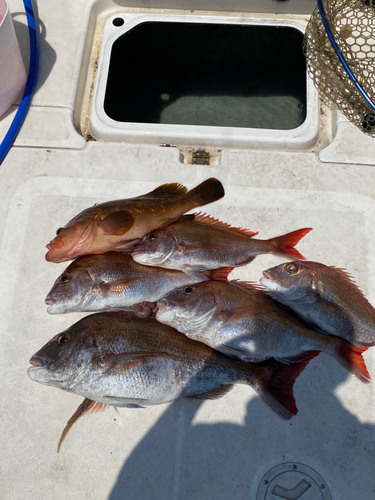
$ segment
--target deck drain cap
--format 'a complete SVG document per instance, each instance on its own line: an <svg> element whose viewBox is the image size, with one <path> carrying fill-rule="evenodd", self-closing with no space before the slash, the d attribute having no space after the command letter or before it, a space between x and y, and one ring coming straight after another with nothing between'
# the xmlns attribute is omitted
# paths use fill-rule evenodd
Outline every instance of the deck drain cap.
<svg viewBox="0 0 375 500"><path fill-rule="evenodd" d="M327 484L317 472L308 466L295 462L288 462L277 466L268 471L262 479L258 488L256 500L331 500L331 496Z"/></svg>

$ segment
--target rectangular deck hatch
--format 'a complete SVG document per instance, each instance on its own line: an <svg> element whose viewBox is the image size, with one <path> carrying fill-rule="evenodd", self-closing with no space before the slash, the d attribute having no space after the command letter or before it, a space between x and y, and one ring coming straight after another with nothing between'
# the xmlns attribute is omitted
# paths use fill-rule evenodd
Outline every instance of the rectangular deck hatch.
<svg viewBox="0 0 375 500"><path fill-rule="evenodd" d="M103 109L109 117L119 122L154 123L291 130L300 126L306 118L306 62L301 49L303 36L301 32L291 27L169 22L145 22L136 26L116 40L112 47Z"/></svg>
<svg viewBox="0 0 375 500"><path fill-rule="evenodd" d="M193 15L120 13L110 17L105 23L90 115L89 133L97 140L138 143L165 144L193 147L254 147L291 150L309 148L317 141L319 133L319 102L317 92L311 80L307 77L306 64L302 49L303 34L307 23L299 20Z"/></svg>

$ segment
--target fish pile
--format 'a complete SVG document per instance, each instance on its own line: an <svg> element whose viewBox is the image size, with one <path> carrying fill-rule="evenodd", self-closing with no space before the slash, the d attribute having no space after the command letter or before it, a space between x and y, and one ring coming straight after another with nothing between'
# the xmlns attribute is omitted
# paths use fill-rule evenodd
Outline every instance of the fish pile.
<svg viewBox="0 0 375 500"><path fill-rule="evenodd" d="M166 403L184 397L215 399L224 395L236 384L249 384L275 413L286 421L298 412L292 390L295 380L311 360L321 352L325 352L362 381L369 382L370 378L362 354L369 347L375 344L375 311L346 271L306 260L294 247L312 228L305 228L267 240L254 238L258 233L229 225L202 213L185 214L191 210L224 197L224 188L218 180L211 178L190 191L180 184L165 184L147 194L134 198L98 204L81 212L56 233L56 237L48 244L47 261L62 262L75 259L57 279L46 299L48 313L95 312L55 336L31 358L28 374L35 381L81 395L85 398L65 427L58 446L58 452L70 428L83 415L104 410L108 405L133 408ZM233 268L246 265L262 254L272 254L294 260L264 271L261 285L227 278Z"/></svg>

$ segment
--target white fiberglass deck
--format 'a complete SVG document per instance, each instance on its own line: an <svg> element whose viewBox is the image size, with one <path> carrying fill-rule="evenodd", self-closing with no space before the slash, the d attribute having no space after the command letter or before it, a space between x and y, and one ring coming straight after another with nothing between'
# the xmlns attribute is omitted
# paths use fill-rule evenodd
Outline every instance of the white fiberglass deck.
<svg viewBox="0 0 375 500"><path fill-rule="evenodd" d="M375 496L375 347L364 355L373 383L366 385L347 373L339 364L323 353L313 360L294 385L299 414L287 423L281 420L246 386L239 386L217 401L184 401L152 408L111 410L81 419L69 433L58 455L55 450L63 428L83 398L35 383L26 374L29 358L53 336L79 319L84 314L47 315L44 297L65 265L45 262L45 245L75 213L96 202L142 194L165 182L180 182L191 188L210 176L220 179L226 190L226 197L203 209L226 222L258 231L262 239L304 227L314 228L297 247L308 259L347 268L375 306L375 168L374 143L342 119L332 143L321 150L294 153L256 150L224 149L218 166L182 165L178 149L150 145L86 142L73 127L74 98L82 54L77 48L85 43L88 12L95 2L38 0L38 10L46 28L46 38L41 43L41 82L23 133L0 168L0 258L2 273L0 288L0 378L1 382L0 499L113 500L274 500L285 498L351 500L373 500ZM262 255L251 265L233 272L231 277L258 281L262 270L282 262L280 258ZM267 2L265 10L294 8L311 13L314 3L290 1L290 5ZM134 3L118 0L112 2L101 2L113 11ZM11 12L22 12L22 2L11 0ZM167 1L158 6L165 11Z"/></svg>

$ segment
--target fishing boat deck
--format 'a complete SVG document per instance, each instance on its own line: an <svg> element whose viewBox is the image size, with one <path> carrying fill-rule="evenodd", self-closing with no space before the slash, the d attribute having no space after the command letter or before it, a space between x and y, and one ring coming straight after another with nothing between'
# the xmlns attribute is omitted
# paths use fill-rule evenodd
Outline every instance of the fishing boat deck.
<svg viewBox="0 0 375 500"><path fill-rule="evenodd" d="M168 1L141 2L131 1L39 0L37 6L40 20L40 73L35 97L23 129L0 169L0 257L2 268L0 311L0 370L3 432L0 438L0 497L8 500L24 498L139 500L232 499L266 500L285 497L304 480L311 485L297 497L302 499L373 500L375 489L375 416L374 383L363 384L324 353L312 361L294 384L299 414L288 423L277 418L248 386L237 386L222 399L211 401L182 401L152 408L111 410L81 419L70 432L58 455L56 445L67 421L82 401L82 397L32 382L27 376L28 360L46 342L85 314L47 315L44 299L56 278L66 265L45 262L45 247L58 229L81 210L94 203L146 193L164 182L179 182L191 188L209 177L216 177L225 185L226 197L202 210L230 224L255 230L264 239L304 227L314 228L297 246L308 259L348 269L373 305L375 301L375 142L361 133L343 117L321 106L321 133L316 144L304 151L282 151L270 148L223 148L218 165L190 165L182 163L179 147L87 140L81 133L83 96L82 73L88 53L87 42L100 24L112 13L148 7L149 12L168 13ZM225 11L237 16L247 13L306 20L314 7L314 1L291 0L284 4L273 2L191 2L180 0L174 8L193 10L199 6L218 15ZM265 255L230 274L233 279L258 281L263 270L282 262L281 258ZM27 58L27 31L21 0L9 1L23 55ZM370 375L375 379L375 348L364 353ZM16 108L0 121L0 137L4 135Z"/></svg>

